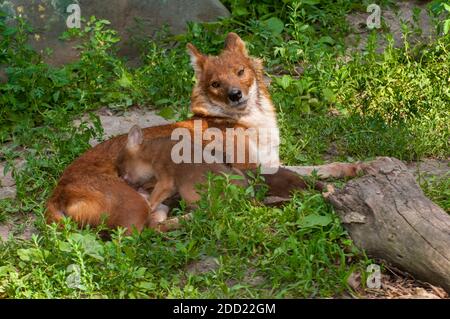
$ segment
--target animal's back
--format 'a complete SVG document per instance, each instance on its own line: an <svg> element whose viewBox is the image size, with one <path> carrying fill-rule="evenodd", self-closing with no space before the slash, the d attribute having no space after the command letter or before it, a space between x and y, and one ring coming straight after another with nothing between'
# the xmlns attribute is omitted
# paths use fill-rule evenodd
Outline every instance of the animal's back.
<svg viewBox="0 0 450 319"><path fill-rule="evenodd" d="M115 166L115 160L119 152L126 143L126 135L120 135L106 141L88 150L67 167L47 203L46 218L48 222L58 221L65 216L70 217L82 225L86 224L99 225L103 213L109 216L107 223L111 226L122 226L126 227L134 224L137 228L141 228L145 222L147 211L147 203L138 193L119 178ZM168 135L175 127L190 127L190 121L186 121L168 125L146 128L144 132L146 138Z"/></svg>

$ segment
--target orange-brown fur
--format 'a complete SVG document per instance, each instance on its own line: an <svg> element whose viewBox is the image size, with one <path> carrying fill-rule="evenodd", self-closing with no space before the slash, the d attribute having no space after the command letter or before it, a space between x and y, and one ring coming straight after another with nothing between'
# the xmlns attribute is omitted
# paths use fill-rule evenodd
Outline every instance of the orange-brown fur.
<svg viewBox="0 0 450 319"><path fill-rule="evenodd" d="M64 172L47 203L46 217L48 222L58 221L65 216L70 217L82 225L88 224L94 226L98 225L102 219L104 213L107 217L107 225L111 227L123 226L130 230L133 226L140 230L147 225L148 206L145 199L135 190L119 177L115 164L119 151L125 146L127 135L121 135L104 142L89 150L74 161ZM200 91L204 81L200 77L193 91L191 107L195 115L192 119L171 124L143 129L144 139L150 139L170 136L174 128L187 128L193 135L194 120L202 120L202 131L210 127L218 128L224 132L226 128L247 127L258 127L261 123L240 122L241 115L238 111L233 114L232 109L212 107L207 100L208 94ZM245 80L239 84L244 91L247 81L247 77L252 77L258 82L260 93L270 100L267 90L262 79L262 66L259 61L247 56L242 40L236 34L230 33L227 38L225 51L218 57L205 57L196 51L202 61L209 65L202 65L201 68L205 67L205 72L212 72L207 67L224 64L226 59L234 65L240 61L248 68ZM245 163L233 165L243 168L254 168L256 164ZM276 124L275 111L270 103L269 115ZM202 76L198 67L195 65L197 77ZM208 64L210 59L215 60L211 65ZM191 55L194 46L189 46ZM242 110L241 114L247 114L247 110ZM210 141L202 141L206 144Z"/></svg>
<svg viewBox="0 0 450 319"><path fill-rule="evenodd" d="M192 157L191 162L185 163L184 162L178 163L174 162L171 157L171 151L175 143L169 137L155 138L148 140L143 140L142 131L138 126L134 126L129 132L127 145L120 151L116 163L119 176L136 189L139 189L155 178L156 183L148 200L151 213L156 211L163 201L178 192L181 197L189 206L193 206L201 198L196 189L196 185L205 182L208 172L217 174L224 173L236 175L240 175L242 179L236 180L232 180L233 183L242 186L246 186L247 184L243 174L238 170L221 163L194 163ZM159 218L152 218L153 221Z"/></svg>
<svg viewBox="0 0 450 319"><path fill-rule="evenodd" d="M107 224L110 228L121 226L131 230L134 225L140 231L147 225L148 209L148 204L140 194L119 177L115 164L119 151L126 145L127 135L121 135L104 142L89 150L67 167L47 203L46 218L48 223L60 221L63 216L71 217L81 225L99 226L104 213L107 217ZM175 128L181 127L193 130L193 120L190 120L167 125L147 128L143 129L144 139L148 139L169 136ZM206 118L202 121L204 130L209 126L225 128L224 122Z"/></svg>
<svg viewBox="0 0 450 319"><path fill-rule="evenodd" d="M189 44L188 48L196 74L197 82L193 89L191 100L191 108L195 117L182 122L143 129L144 139L148 140L163 137L169 137L175 128L187 128L193 135L194 120L201 120L203 132L208 128L217 128L224 132L226 128L258 128L268 126L277 130L276 115L269 94L263 80L262 62L248 56L243 42L235 33L230 33L225 42L225 48L219 56L214 57L202 55L194 46ZM126 145L127 135L120 135L104 142L89 150L78 158L65 170L47 203L46 217L48 222L58 221L65 216L70 217L82 225L98 226L104 213L107 217L107 226L112 227L122 226L130 230L134 227L141 230L148 225L148 205L144 197L119 177L115 164L119 152ZM229 88L238 88L242 93L243 98L253 92L253 97L244 103L238 102L234 104L226 100L226 93ZM279 177L268 177L269 188L271 179L278 188L285 176L296 176L281 169ZM247 162L247 155L245 163L232 165L242 169L254 169L256 164ZM301 186L301 182L297 181L290 186L286 185L289 190L295 185ZM251 141L244 139L246 152ZM219 87L211 87L214 81L220 82ZM278 152L273 159L278 162ZM203 139L202 143L206 144L210 142ZM244 67L244 73L238 72Z"/></svg>

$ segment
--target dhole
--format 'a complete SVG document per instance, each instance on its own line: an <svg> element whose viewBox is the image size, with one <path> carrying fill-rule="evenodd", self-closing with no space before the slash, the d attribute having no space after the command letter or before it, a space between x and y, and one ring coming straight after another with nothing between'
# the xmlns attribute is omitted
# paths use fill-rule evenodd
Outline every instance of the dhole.
<svg viewBox="0 0 450 319"><path fill-rule="evenodd" d="M228 128L268 128L276 132L276 142L269 145L258 143L258 149L272 157L270 161L272 165L278 165L279 161L277 149L279 136L275 110L263 78L262 62L248 55L244 43L236 33L229 33L226 38L224 51L218 56L206 56L199 52L192 44L187 45L197 80L192 92L191 107L194 117L188 120L167 125L145 128L142 136L147 140L170 136L175 128L185 128L193 132L194 120L201 120L202 131L208 128L217 128L223 132ZM127 135L120 135L104 142L87 151L66 168L47 204L46 217L48 222L58 221L65 216L70 217L81 225L98 225L105 213L107 217L107 226L112 227L122 226L130 231L133 226L139 231L148 225L148 204L140 194L119 177L115 164L119 152L127 144ZM271 193L277 195L288 194L293 189L304 186L303 181L295 174L285 169L281 169L275 174L265 176ZM243 143L246 152L259 141L246 137ZM255 169L256 164L246 161L243 163L231 165L243 169Z"/></svg>

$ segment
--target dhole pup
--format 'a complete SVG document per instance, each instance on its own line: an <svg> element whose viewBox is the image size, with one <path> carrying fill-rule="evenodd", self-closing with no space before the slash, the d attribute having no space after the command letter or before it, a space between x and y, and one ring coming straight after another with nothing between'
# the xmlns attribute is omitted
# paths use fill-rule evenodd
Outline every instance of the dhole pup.
<svg viewBox="0 0 450 319"><path fill-rule="evenodd" d="M158 211L156 215L150 217L150 226L156 227L158 223L165 219L164 213L164 209L160 206L164 200L172 196L177 193L184 199L188 206L193 206L200 198L195 186L205 181L208 172L217 174L224 173L241 176L241 179L232 179L232 183L241 186L246 186L247 184L243 174L239 170L220 163L175 163L171 157L171 150L175 143L169 137L164 137L144 140L142 131L139 126L134 125L129 132L127 142L118 155L116 162L117 169L120 177L133 187L138 190L146 184L154 177L156 182L148 200L150 213L154 213Z"/></svg>

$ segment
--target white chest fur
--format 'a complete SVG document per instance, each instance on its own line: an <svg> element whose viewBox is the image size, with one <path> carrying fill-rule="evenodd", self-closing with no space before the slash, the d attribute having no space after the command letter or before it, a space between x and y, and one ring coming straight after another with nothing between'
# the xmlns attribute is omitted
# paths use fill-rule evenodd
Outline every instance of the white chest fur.
<svg viewBox="0 0 450 319"><path fill-rule="evenodd" d="M279 156L279 143L280 145L279 129L277 123L276 117L271 101L262 95L258 101L259 105L250 105L252 112L244 116L240 120L240 122L248 127L256 129L258 133L255 138L250 139L251 144L250 149L258 154L257 159L258 164L269 167L277 167L280 165Z"/></svg>

